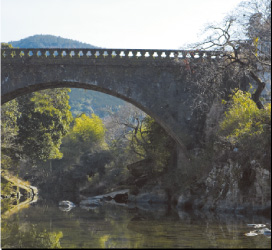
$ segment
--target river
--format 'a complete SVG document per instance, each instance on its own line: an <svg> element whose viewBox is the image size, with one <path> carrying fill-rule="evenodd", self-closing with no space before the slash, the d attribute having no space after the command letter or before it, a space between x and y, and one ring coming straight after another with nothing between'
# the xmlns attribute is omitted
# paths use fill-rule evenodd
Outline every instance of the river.
<svg viewBox="0 0 272 250"><path fill-rule="evenodd" d="M196 212L192 213L188 213L171 209L166 206L152 206L152 209L144 210L144 208L130 207L105 203L103 205L86 209L78 206L68 211L61 210L58 204L44 200L39 200L20 210L16 213L11 214L8 218L3 218L1 223L2 231L1 242L2 248L271 248L271 238L262 234L252 237L244 235L252 230L247 224L271 223L271 219L260 216L250 216L204 213ZM266 226L271 229L271 224Z"/></svg>

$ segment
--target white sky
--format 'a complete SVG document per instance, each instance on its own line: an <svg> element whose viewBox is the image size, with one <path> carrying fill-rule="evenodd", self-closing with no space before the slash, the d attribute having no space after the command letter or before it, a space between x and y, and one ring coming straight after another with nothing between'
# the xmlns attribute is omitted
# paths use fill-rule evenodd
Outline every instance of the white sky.
<svg viewBox="0 0 272 250"><path fill-rule="evenodd" d="M187 43L192 43L197 41L198 36L206 23L211 22L219 22L242 1L240 0L1 0L1 42L16 41L37 34L47 34L59 36L72 39L91 44L96 46L108 48L155 49L177 49Z"/></svg>

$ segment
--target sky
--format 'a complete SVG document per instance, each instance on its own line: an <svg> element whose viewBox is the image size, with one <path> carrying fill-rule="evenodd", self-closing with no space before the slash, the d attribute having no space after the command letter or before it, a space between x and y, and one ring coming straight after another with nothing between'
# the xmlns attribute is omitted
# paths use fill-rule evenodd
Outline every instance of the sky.
<svg viewBox="0 0 272 250"><path fill-rule="evenodd" d="M239 4L242 0L126 0L1 0L1 42L16 41L37 34L48 34L76 40L97 46L107 48L158 49L179 49L183 47L187 44L197 42L204 28L207 23L218 23Z"/></svg>

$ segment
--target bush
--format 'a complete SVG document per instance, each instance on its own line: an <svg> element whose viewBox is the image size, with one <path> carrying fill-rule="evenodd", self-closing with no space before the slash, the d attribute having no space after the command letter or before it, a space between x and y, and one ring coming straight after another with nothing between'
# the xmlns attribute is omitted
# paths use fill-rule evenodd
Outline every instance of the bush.
<svg viewBox="0 0 272 250"><path fill-rule="evenodd" d="M266 104L264 109L258 109L255 103L251 98L251 94L247 92L243 92L240 90L236 90L232 97L230 101L230 105L228 109L225 113L225 118L220 124L220 128L219 135L223 136L231 145L241 151L247 159L262 159L265 163L266 166L269 166L269 161L267 162L271 155L271 103Z"/></svg>

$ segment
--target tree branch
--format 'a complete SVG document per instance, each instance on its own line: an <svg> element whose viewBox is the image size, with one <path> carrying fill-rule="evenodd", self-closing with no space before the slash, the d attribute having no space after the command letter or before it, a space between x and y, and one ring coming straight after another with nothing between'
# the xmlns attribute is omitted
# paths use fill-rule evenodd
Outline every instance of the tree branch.
<svg viewBox="0 0 272 250"><path fill-rule="evenodd" d="M252 99L256 104L259 109L264 109L264 107L260 100L259 99L261 94L265 87L265 83L252 71L249 71L250 75L257 84L257 88L255 92L255 93L252 94Z"/></svg>

